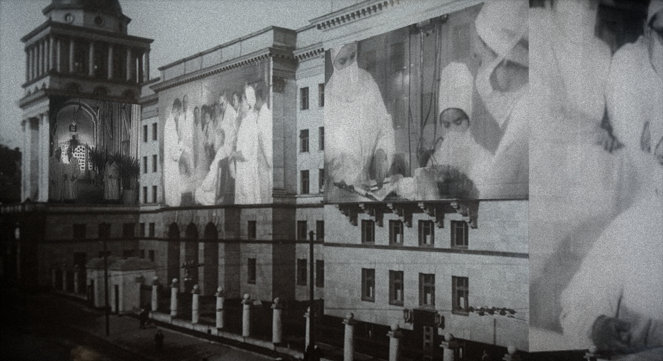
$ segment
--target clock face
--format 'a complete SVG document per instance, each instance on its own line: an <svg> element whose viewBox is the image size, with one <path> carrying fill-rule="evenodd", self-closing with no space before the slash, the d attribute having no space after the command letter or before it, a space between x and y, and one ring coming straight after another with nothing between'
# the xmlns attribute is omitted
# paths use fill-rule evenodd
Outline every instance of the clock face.
<svg viewBox="0 0 663 361"><path fill-rule="evenodd" d="M74 20L74 15L70 13L67 13L64 18L65 22L70 23L72 23Z"/></svg>
<svg viewBox="0 0 663 361"><path fill-rule="evenodd" d="M104 23L104 19L100 16L99 15L95 17L94 21L97 26L102 26Z"/></svg>

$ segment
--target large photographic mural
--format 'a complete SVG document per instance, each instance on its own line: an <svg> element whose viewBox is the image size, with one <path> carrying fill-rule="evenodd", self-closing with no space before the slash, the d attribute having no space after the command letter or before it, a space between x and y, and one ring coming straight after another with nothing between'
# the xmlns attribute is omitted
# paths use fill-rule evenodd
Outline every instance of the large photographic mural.
<svg viewBox="0 0 663 361"><path fill-rule="evenodd" d="M516 9L509 28L496 36L490 19L476 19L482 6L476 6L416 25L418 32L407 27L361 41L336 46L326 53L325 128L326 135L325 154L325 201L332 202L461 199L528 199L528 136L526 97L528 85L527 9Z"/></svg>
<svg viewBox="0 0 663 361"><path fill-rule="evenodd" d="M269 61L261 61L168 89L160 93L160 121L164 124L163 149L164 200L168 206L232 204L258 204L271 202L272 178L272 133L271 90L267 80L269 76Z"/></svg>

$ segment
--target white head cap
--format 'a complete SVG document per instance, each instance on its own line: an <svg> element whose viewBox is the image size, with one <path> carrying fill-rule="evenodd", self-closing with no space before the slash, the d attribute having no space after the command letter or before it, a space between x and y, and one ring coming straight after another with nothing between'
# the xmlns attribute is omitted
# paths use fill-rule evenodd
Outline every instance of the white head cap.
<svg viewBox="0 0 663 361"><path fill-rule="evenodd" d="M656 13L660 12L663 8L663 0L651 0L649 6L647 14L647 24L649 23Z"/></svg>
<svg viewBox="0 0 663 361"><path fill-rule="evenodd" d="M256 102L256 98L255 91L253 87L249 85L248 84L245 88L245 93L247 104L252 108L254 107Z"/></svg>
<svg viewBox="0 0 663 361"><path fill-rule="evenodd" d="M441 71L441 79L439 89L439 95L438 102L440 112L450 108L457 108L463 110L471 119L472 109L472 101L474 80L472 75L467 67L464 63L451 62Z"/></svg>
<svg viewBox="0 0 663 361"><path fill-rule="evenodd" d="M517 48L513 51L520 40L528 38L528 4L527 0L490 0L485 3L475 21L476 30L480 38L499 56L523 65L528 66L528 54L526 49Z"/></svg>

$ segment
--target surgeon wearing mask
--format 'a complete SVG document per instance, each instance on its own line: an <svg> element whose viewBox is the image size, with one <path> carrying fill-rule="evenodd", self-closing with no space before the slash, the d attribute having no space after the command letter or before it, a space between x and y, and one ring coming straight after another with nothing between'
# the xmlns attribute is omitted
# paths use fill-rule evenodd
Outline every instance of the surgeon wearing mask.
<svg viewBox="0 0 663 361"><path fill-rule="evenodd" d="M478 37L475 42L475 55L480 57L481 64L476 77L476 88L485 106L503 132L491 166L486 175L482 198L527 198L529 181L529 133L527 105L529 67L528 38L528 4L526 0L496 0L485 3L475 21L476 30Z"/></svg>
<svg viewBox="0 0 663 361"><path fill-rule="evenodd" d="M389 170L395 149L394 131L390 114L386 110L382 96L376 82L368 72L358 67L357 60L357 43L352 43L330 50L334 71L326 87L325 121L326 125L326 143L325 147L326 167L329 182L325 182L327 197L342 197L344 193L339 193L337 187L351 186L357 189L369 190L373 181L380 190Z"/></svg>

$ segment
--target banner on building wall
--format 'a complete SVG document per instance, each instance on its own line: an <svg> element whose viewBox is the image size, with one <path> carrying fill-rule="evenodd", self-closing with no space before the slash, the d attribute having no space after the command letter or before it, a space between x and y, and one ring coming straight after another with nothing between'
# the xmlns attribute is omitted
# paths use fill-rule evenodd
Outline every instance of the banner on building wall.
<svg viewBox="0 0 663 361"><path fill-rule="evenodd" d="M211 205L222 204L258 204L271 202L272 178L272 133L271 88L269 81L269 61L261 61L199 80L195 80L164 91L160 95L159 113L163 128L163 178L165 203L170 206Z"/></svg>
<svg viewBox="0 0 663 361"><path fill-rule="evenodd" d="M493 44L492 37L481 38L475 22L481 5L357 42L347 43L330 49L326 55L325 124L325 202L347 202L454 199L528 199L528 141L525 96L527 87L528 55L525 47L518 45L525 33L516 31L510 40L500 36ZM526 28L526 17L515 29ZM500 74L500 82L495 83L495 74ZM498 40L510 44L497 44Z"/></svg>

